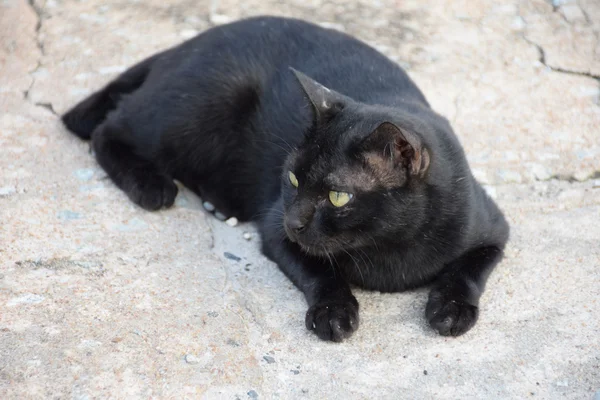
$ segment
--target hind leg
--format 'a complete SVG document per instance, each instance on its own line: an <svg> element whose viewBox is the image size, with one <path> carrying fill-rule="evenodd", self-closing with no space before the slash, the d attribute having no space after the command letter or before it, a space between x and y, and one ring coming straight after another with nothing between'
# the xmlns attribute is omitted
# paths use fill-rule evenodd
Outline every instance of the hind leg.
<svg viewBox="0 0 600 400"><path fill-rule="evenodd" d="M98 162L117 186L125 192L132 201L147 210L155 210L173 205L178 190L172 178L157 165L153 162L145 159L136 154L133 146L123 141L123 138L129 136L117 122L109 120L94 131L92 138L92 145Z"/></svg>
<svg viewBox="0 0 600 400"><path fill-rule="evenodd" d="M122 74L103 88L82 101L62 116L62 120L68 129L83 139L89 139L94 129L104 121L108 113L116 108L122 96L133 92L142 86L150 70L153 63L159 55L155 55L137 64Z"/></svg>

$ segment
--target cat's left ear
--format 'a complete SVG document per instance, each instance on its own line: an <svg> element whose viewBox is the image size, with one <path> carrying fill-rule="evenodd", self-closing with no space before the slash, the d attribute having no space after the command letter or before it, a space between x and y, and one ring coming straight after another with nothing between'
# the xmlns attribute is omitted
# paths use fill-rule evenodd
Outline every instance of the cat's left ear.
<svg viewBox="0 0 600 400"><path fill-rule="evenodd" d="M363 145L368 152L374 152L382 157L383 161L395 167L401 166L406 168L412 176L424 176L430 165L430 155L419 136L409 131L400 128L394 124L389 122L383 122L364 140Z"/></svg>
<svg viewBox="0 0 600 400"><path fill-rule="evenodd" d="M325 122L334 115L343 109L347 100L345 96L330 89L321 84L299 71L291 67L289 68L291 70L300 84L305 94L312 104L315 115L315 123L321 123Z"/></svg>

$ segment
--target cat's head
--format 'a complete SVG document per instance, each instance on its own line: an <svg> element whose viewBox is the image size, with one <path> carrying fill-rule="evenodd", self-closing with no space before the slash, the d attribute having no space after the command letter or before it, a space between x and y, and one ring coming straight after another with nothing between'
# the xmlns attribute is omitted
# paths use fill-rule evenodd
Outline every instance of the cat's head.
<svg viewBox="0 0 600 400"><path fill-rule="evenodd" d="M285 210L284 225L288 237L308 253L320 255L342 252L351 248L374 246L404 237L409 237L424 217L427 204L425 187L432 154L419 133L419 122L395 109L363 104L323 86L300 72L293 71L312 107L313 123L302 144L290 154L284 167L282 190Z"/></svg>

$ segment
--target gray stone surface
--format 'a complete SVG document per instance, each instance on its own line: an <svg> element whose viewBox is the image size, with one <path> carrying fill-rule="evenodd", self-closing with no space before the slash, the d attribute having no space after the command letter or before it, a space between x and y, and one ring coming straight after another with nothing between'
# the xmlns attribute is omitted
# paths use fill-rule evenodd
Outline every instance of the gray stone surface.
<svg viewBox="0 0 600 400"><path fill-rule="evenodd" d="M286 398L488 399L493 398L591 399L600 391L600 123L600 3L595 0L561 1L347 1L307 0L139 1L3 0L0 6L0 399L67 398ZM184 190L172 209L151 214L134 206L107 179L88 152L88 145L67 134L55 116L138 60L216 24L261 13L303 17L359 36L407 68L437 110L449 117L463 142L476 175L502 206L514 229L506 258L489 280L478 325L465 336L453 339L436 336L423 319L426 289L397 295L356 291L361 304L362 328L343 344L323 343L303 328L305 301L278 269L258 254L259 239L250 225L229 226L206 213L199 198Z"/></svg>

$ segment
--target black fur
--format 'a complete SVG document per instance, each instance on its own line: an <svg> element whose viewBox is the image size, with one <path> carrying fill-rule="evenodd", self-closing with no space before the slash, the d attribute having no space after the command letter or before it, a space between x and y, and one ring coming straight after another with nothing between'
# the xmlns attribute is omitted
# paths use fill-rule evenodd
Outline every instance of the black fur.
<svg viewBox="0 0 600 400"><path fill-rule="evenodd" d="M348 35L293 19L259 17L213 28L186 42L143 61L63 115L65 126L84 139L91 137L97 160L115 183L138 205L151 210L172 205L177 191L172 179L178 179L225 215L258 222L265 252L305 295L309 306L305 325L322 339L339 341L352 334L358 326L358 304L348 284L387 292L400 291L434 282L425 314L431 326L443 335L461 335L473 326L478 316L478 302L490 270L500 261L508 235L508 226L500 211L472 176L461 147L447 120L435 113L415 85L401 68L373 49ZM353 197L344 207L334 207L327 197L330 190L352 193ZM290 183L289 171L297 177L298 189Z"/></svg>

